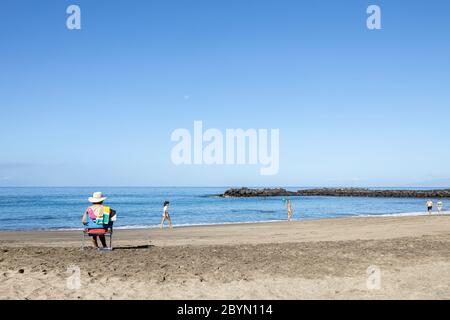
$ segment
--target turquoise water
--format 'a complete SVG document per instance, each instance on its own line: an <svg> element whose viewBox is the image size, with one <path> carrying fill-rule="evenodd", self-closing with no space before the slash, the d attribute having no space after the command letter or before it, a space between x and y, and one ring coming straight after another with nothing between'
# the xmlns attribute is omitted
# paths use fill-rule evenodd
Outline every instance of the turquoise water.
<svg viewBox="0 0 450 320"><path fill-rule="evenodd" d="M229 199L210 197L212 195L223 193L227 188L146 188L140 187L90 188L0 188L0 230L70 229L81 227L81 216L88 205L87 198L95 191L101 191L108 196L107 204L118 211L118 220L114 226L121 228L155 227L160 223L162 215L162 203L166 200L170 201L170 212L174 225L192 225L285 220L287 215L285 206L281 198L249 198ZM328 197L305 197L303 198L291 198L294 212L294 219L316 219L337 217L410 213L425 213L425 199ZM297 190L300 188L289 188L289 190Z"/></svg>

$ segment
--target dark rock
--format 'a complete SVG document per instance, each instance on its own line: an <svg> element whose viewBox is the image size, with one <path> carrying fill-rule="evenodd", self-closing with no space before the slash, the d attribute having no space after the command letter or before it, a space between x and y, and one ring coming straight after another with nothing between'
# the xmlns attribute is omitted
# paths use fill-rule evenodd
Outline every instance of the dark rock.
<svg viewBox="0 0 450 320"><path fill-rule="evenodd" d="M339 197L343 196L350 197L376 197L411 198L450 198L450 189L432 190L377 190L362 188L320 188L322 189L317 189L299 190L298 192L300 196L334 196Z"/></svg>
<svg viewBox="0 0 450 320"><path fill-rule="evenodd" d="M233 187L232 189L226 190L224 194L220 195L220 197L231 197L229 198L238 197L264 197L287 196L297 196L298 192L288 191L282 188L272 188L256 189L242 188L238 189Z"/></svg>
<svg viewBox="0 0 450 320"><path fill-rule="evenodd" d="M282 188L275 188L253 189L247 188L234 188L226 190L220 197L229 198L258 197L271 197L282 196L286 197L305 196L323 196L346 197L378 197L411 198L450 198L450 189L422 190L378 190L363 188L322 188L293 191L288 191Z"/></svg>

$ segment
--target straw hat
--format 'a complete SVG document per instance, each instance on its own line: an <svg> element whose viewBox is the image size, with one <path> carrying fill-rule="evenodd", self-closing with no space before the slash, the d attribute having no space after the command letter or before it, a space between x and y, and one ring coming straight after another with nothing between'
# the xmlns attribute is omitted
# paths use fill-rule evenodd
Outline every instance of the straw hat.
<svg viewBox="0 0 450 320"><path fill-rule="evenodd" d="M103 192L94 192L92 197L89 197L88 200L89 202L94 203L98 203L102 202L108 198L106 197L104 197L102 193Z"/></svg>

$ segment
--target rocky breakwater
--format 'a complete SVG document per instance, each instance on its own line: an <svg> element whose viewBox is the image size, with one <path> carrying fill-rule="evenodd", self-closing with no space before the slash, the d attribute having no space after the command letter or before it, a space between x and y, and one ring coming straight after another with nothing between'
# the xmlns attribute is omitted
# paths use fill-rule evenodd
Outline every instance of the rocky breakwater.
<svg viewBox="0 0 450 320"><path fill-rule="evenodd" d="M392 190L381 190L361 188L323 188L309 189L294 191L288 191L283 188L265 188L261 189L241 188L233 188L227 190L218 197L231 198L256 197L297 196L324 196L347 197L374 197L415 198L450 198L450 189L420 190Z"/></svg>
<svg viewBox="0 0 450 320"><path fill-rule="evenodd" d="M288 191L282 188L267 188L261 189L239 188L233 188L225 191L220 197L230 198L249 197L264 197L287 196L299 196L298 192L294 191Z"/></svg>
<svg viewBox="0 0 450 320"><path fill-rule="evenodd" d="M355 197L378 197L405 198L450 198L450 189L422 190L410 190L406 189L402 190L392 190L394 189L386 190L382 190L359 188L321 188L317 189L299 190L299 195L304 196L333 196L340 197L338 196Z"/></svg>

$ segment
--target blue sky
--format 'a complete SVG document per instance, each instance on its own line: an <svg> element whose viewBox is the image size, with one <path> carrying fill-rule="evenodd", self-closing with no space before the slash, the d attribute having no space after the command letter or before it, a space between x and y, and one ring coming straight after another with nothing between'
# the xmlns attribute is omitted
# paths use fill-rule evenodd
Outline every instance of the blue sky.
<svg viewBox="0 0 450 320"><path fill-rule="evenodd" d="M450 182L450 150L448 146L450 111L450 2L446 0L424 1L324 1L175 0L123 1L3 0L0 4L0 186L226 186L250 185L320 186L448 186ZM202 120L205 128L280 128L280 170L276 176L260 176L258 166L174 166L169 155L174 144L170 139L172 131L178 128L192 129L194 120ZM369 31L366 27L366 9L371 4L380 5L382 12L382 30ZM66 7L74 3L81 7L82 30L66 29Z"/></svg>

